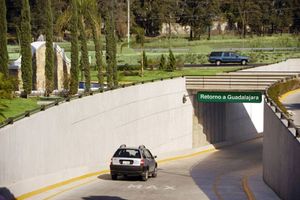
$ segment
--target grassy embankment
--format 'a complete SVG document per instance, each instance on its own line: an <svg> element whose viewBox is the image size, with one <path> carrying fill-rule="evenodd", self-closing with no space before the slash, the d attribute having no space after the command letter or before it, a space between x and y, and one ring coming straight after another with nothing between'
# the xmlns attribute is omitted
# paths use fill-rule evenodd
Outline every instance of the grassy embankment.
<svg viewBox="0 0 300 200"><path fill-rule="evenodd" d="M210 40L189 41L185 38L173 38L170 40L163 38L146 38L145 49L148 59L157 64L162 53L168 58L168 49L171 47L177 59L185 63L197 63L202 64L207 63L207 55L213 50L241 48L279 48L300 47L300 39L289 35L282 36L262 37L257 37L242 39L232 36L215 36ZM186 75L213 75L222 72L235 70L240 67L236 66L234 67L228 67L194 68L187 68L173 72L169 72L154 70L145 70L143 78L137 75L133 76L126 76L120 71L120 83L146 81L148 80ZM288 51L284 50L276 51L261 51L259 52L239 49L239 53L250 56L253 63L272 63L295 57L300 57L300 51ZM6 118L14 116L37 107L37 99L17 99L19 98L11 100L0 100L0 102L6 105L0 113L3 113ZM117 56L118 64L138 65L141 55L140 45L131 45L132 48L125 47L121 49L122 43L118 43L118 54ZM10 60L16 60L20 55L18 46L8 46ZM93 43L90 41L88 45L90 58L93 66L95 63L95 55ZM70 42L58 43L65 51L70 58ZM97 82L96 71L92 71L92 80ZM1 115L0 117L0 121L4 119ZM103 60L105 60L105 56L103 56ZM103 43L104 45L104 40L102 37Z"/></svg>

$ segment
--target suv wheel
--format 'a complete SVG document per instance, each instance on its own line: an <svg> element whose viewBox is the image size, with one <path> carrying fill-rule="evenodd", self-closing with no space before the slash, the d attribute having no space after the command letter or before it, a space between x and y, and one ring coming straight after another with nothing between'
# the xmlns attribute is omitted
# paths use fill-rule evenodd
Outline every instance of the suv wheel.
<svg viewBox="0 0 300 200"><path fill-rule="evenodd" d="M149 177L149 172L150 171L146 170L144 175L142 175L142 179L143 181L147 181Z"/></svg>
<svg viewBox="0 0 300 200"><path fill-rule="evenodd" d="M241 64L244 65L248 64L247 63L247 61L246 60L242 60Z"/></svg>
<svg viewBox="0 0 300 200"><path fill-rule="evenodd" d="M112 181L113 180L117 180L117 175L113 174L111 176Z"/></svg>
<svg viewBox="0 0 300 200"><path fill-rule="evenodd" d="M217 60L216 63L217 66L220 66L221 62L220 60Z"/></svg>

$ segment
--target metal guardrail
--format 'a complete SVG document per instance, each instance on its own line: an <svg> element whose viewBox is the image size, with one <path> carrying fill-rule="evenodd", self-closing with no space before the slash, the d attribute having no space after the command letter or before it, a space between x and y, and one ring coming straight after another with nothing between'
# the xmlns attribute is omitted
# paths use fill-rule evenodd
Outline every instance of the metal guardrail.
<svg viewBox="0 0 300 200"><path fill-rule="evenodd" d="M266 98L265 99L266 103L271 107L274 112L279 118L279 119L287 121L285 125L296 138L300 138L300 126L296 125L290 117L282 111L279 107L269 96L267 92L270 88L270 87L266 90L265 94Z"/></svg>
<svg viewBox="0 0 300 200"><path fill-rule="evenodd" d="M51 103L44 105L42 105L37 108L31 110L25 111L25 112L13 117L8 118L0 123L0 129L8 125L14 124L16 122L22 119L29 117L34 114L39 112L44 111L53 107L60 105L60 104L69 102L73 100L79 99L87 96L91 96L95 94L103 93L109 91L127 87L143 84L152 82L159 81L167 80L181 77L184 78L184 76L171 76L173 77L154 79L145 81L137 82L126 84L122 84L117 87L101 89L94 91L86 92L82 94L78 94L70 96L63 97L54 101Z"/></svg>
<svg viewBox="0 0 300 200"><path fill-rule="evenodd" d="M294 131L291 131L294 136L298 138L300 137L300 126L296 125L291 118L284 113L277 105L274 101L269 99L271 97L267 97L266 100L266 101L273 109L274 113L276 113L278 117L282 120L286 120L286 124L285 124L288 129L294 129Z"/></svg>

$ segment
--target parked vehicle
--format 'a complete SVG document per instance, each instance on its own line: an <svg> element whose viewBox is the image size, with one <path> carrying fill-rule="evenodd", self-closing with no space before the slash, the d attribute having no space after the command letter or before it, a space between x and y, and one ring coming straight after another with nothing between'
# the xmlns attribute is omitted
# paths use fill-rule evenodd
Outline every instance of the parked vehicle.
<svg viewBox="0 0 300 200"><path fill-rule="evenodd" d="M209 61L210 63L214 63L218 66L222 64L220 63L241 63L242 65L246 65L249 61L249 57L245 56L241 56L233 52L211 52L211 53L209 57Z"/></svg>
<svg viewBox="0 0 300 200"><path fill-rule="evenodd" d="M134 147L126 147L126 145L121 145L118 149L114 154L111 160L110 168L110 172L112 180L116 180L117 179L119 175L128 176L141 176L141 177L143 181L147 181L147 180L151 174L152 178L157 176L157 163L155 160L156 156L152 156L150 150L146 148L142 145L136 148Z"/></svg>

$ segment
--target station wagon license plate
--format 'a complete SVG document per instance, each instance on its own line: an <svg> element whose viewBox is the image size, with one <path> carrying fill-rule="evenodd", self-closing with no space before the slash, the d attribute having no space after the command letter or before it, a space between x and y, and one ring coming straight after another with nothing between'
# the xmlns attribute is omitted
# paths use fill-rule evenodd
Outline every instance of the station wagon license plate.
<svg viewBox="0 0 300 200"><path fill-rule="evenodd" d="M123 161L122 164L127 165L131 164L130 163L130 161Z"/></svg>

